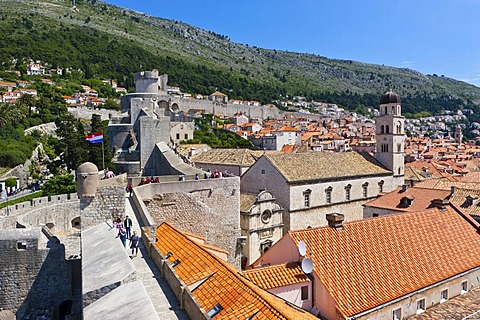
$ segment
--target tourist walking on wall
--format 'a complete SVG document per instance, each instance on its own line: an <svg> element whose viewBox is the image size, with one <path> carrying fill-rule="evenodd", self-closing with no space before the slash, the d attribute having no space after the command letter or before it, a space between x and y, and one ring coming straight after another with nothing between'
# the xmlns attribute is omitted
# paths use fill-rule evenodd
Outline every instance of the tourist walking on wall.
<svg viewBox="0 0 480 320"><path fill-rule="evenodd" d="M131 233L132 221L129 217L128 215L127 215L124 221L124 226L126 230L127 238L128 239L132 238L131 237Z"/></svg>
<svg viewBox="0 0 480 320"><path fill-rule="evenodd" d="M133 234L131 238L130 239L130 247L132 251L132 256L137 256L138 253L139 243L140 238L139 237L137 234L137 231L133 231Z"/></svg>
<svg viewBox="0 0 480 320"><path fill-rule="evenodd" d="M120 238L120 240L121 240L124 247L126 247L126 232L124 228L121 228L118 233L116 238Z"/></svg>
<svg viewBox="0 0 480 320"><path fill-rule="evenodd" d="M126 191L129 192L129 197L130 197L132 196L133 188L132 184L130 182L127 187Z"/></svg>

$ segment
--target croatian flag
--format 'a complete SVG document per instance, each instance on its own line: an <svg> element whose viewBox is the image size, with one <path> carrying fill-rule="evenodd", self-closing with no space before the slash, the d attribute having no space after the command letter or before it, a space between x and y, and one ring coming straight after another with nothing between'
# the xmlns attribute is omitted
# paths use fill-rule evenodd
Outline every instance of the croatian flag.
<svg viewBox="0 0 480 320"><path fill-rule="evenodd" d="M102 143L103 141L103 133L101 132L96 132L98 133L93 133L87 136L86 135L86 140L93 144L94 143Z"/></svg>

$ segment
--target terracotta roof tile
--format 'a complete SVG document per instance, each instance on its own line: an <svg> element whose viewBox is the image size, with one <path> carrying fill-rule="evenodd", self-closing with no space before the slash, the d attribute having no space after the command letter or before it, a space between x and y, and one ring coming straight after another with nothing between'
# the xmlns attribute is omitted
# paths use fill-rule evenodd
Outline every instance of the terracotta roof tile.
<svg viewBox="0 0 480 320"><path fill-rule="evenodd" d="M266 154L267 158L289 182L315 180L338 178L345 178L359 176L371 176L391 173L387 169L383 168L374 158L366 154L362 154L355 152L304 152L306 153L272 154Z"/></svg>
<svg viewBox="0 0 480 320"><path fill-rule="evenodd" d="M241 275L238 271L197 244L168 223L163 223L156 230L157 241L155 245L164 256L168 252L174 253L168 260L169 264L178 258L181 262L174 269L179 278L188 286L195 287L192 293L201 307L207 312L219 303L223 308L214 319L246 319L254 315L256 319L315 319L317 318L308 312L294 308L281 299L256 286Z"/></svg>
<svg viewBox="0 0 480 320"><path fill-rule="evenodd" d="M314 272L333 297L340 312L345 316L352 316L465 271L480 266L480 257L476 249L480 245L479 224L452 205L448 205L444 211L434 208L420 212L400 214L352 222L344 224L344 231L328 227L288 232L295 242L304 241L307 247L307 256L311 257L314 263Z"/></svg>
<svg viewBox="0 0 480 320"><path fill-rule="evenodd" d="M424 210L431 206L431 201L435 199L445 199L450 195L450 191L444 190L420 188L411 187L402 192L402 187L398 187L397 189L365 204L366 207L373 207L405 212L412 212ZM402 198L405 198L413 201L408 205L402 202Z"/></svg>
<svg viewBox="0 0 480 320"><path fill-rule="evenodd" d="M480 189L473 189L461 188L455 187L454 192L449 199L450 201L459 207L465 212L473 216L480 216L480 203L479 199L480 195Z"/></svg>
<svg viewBox="0 0 480 320"><path fill-rule="evenodd" d="M301 268L300 264L296 262L289 263L265 267L256 268L251 270L244 271L243 275L258 286L266 290L302 283L308 282L310 281Z"/></svg>
<svg viewBox="0 0 480 320"><path fill-rule="evenodd" d="M253 165L260 156L264 153L262 150L254 151L247 149L212 149L193 156L189 159L193 162L213 164L217 164L245 166L249 166Z"/></svg>

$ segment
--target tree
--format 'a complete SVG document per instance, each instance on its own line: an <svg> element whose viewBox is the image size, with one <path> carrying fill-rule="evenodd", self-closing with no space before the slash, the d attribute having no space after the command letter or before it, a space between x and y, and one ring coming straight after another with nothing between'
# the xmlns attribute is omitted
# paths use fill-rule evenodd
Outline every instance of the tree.
<svg viewBox="0 0 480 320"><path fill-rule="evenodd" d="M25 110L26 108L28 117L31 117L32 109L35 106L36 102L34 97L30 94L23 94L17 101L15 104L18 107Z"/></svg>
<svg viewBox="0 0 480 320"><path fill-rule="evenodd" d="M42 185L42 189L43 195L48 196L63 194L72 193L76 192L76 183L74 180L74 174L68 174L55 177L48 180Z"/></svg>
<svg viewBox="0 0 480 320"><path fill-rule="evenodd" d="M57 128L57 132L60 142L57 146L58 150L56 150L65 165L71 170L76 168L88 159L88 147L83 126L80 120L69 114L60 117L56 122Z"/></svg>
<svg viewBox="0 0 480 320"><path fill-rule="evenodd" d="M17 182L16 178L12 177L11 178L7 178L5 181L5 183L6 187L11 189L12 188L17 186Z"/></svg>

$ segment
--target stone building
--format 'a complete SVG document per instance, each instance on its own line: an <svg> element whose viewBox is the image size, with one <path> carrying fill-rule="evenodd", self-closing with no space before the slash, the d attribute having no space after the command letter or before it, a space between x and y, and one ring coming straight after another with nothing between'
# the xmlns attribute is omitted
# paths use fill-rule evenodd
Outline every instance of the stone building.
<svg viewBox="0 0 480 320"><path fill-rule="evenodd" d="M240 176L262 156L264 152L259 150L239 149L211 149L209 150L190 157L190 161L194 162L196 167L202 168L205 170L215 171L214 170L224 171L229 174Z"/></svg>
<svg viewBox="0 0 480 320"><path fill-rule="evenodd" d="M246 238L242 244L243 246L242 251L243 255L242 268L250 264L264 253L276 242L283 236L283 210L274 197L269 191L262 191L257 194L250 194L242 193L240 196L240 224L242 236Z"/></svg>
<svg viewBox="0 0 480 320"><path fill-rule="evenodd" d="M321 319L369 319L373 320L394 319L405 319L413 315L422 313L432 306L442 303L456 296L463 294L480 285L480 259L475 249L480 243L479 224L457 207L446 203L423 211L389 215L377 218L345 223L341 214L332 214L328 216L329 226L289 232L254 263L253 266L278 265L288 262L310 260L312 267L310 277L313 281L313 308ZM305 259L300 254L298 248L301 240L306 246Z"/></svg>
<svg viewBox="0 0 480 320"><path fill-rule="evenodd" d="M77 170L78 194L67 194L37 198L27 202L12 205L7 209L0 210L0 249L2 253L0 268L0 309L13 311L18 319L62 319L68 316L72 319L82 319L82 267L83 251L81 247L81 232L99 224L105 226L116 215L123 216L125 209L125 191L126 175L100 181L97 167L91 163L84 163ZM98 269L98 265L93 265L93 269ZM122 253L124 248L120 244Z"/></svg>
<svg viewBox="0 0 480 320"><path fill-rule="evenodd" d="M241 178L241 191L247 193L256 193L265 189L272 193L284 209L283 221L286 231L326 225L325 214L333 212L341 212L345 214L345 220L350 221L362 219L361 205L374 198L381 192L387 192L393 190L393 182L392 173L384 168L369 155L352 152L335 153L321 152L306 152L308 153L284 154L267 154L261 157Z"/></svg>
<svg viewBox="0 0 480 320"><path fill-rule="evenodd" d="M182 141L193 139L193 135L195 128L194 123L192 122L171 122L170 137L171 140L174 145L177 145Z"/></svg>
<svg viewBox="0 0 480 320"><path fill-rule="evenodd" d="M325 217L327 213L338 212L343 213L346 221L359 220L363 218L361 205L375 198L378 194L391 191L404 182L403 149L403 119L401 115L400 97L390 91L382 97L380 105L381 113L377 120L377 128L381 128L377 143L376 159L367 153L347 152L336 153L324 152L313 152L290 154L265 154L241 176L241 191L247 193L257 193L262 190L268 190L277 198L279 203L284 209L283 221L285 225L285 231L327 225Z"/></svg>
<svg viewBox="0 0 480 320"><path fill-rule="evenodd" d="M156 145L162 141L171 148L180 141L185 140L185 134L189 140L193 135L193 123L185 122L181 130L182 123L172 126L171 121L176 119L175 112L187 112L192 109L199 110L209 113L231 116L240 112L253 116L258 116L263 118L279 116L279 111L276 107L266 106L260 106L256 107L228 104L228 97L221 94L212 97L219 97L212 100L185 99L171 95L167 93L168 75L159 75L157 70L143 71L135 74L136 92L122 96L121 103L121 116L111 117L107 130L109 138L110 147L114 153L113 161L117 172L126 172L132 175L154 176L160 174L157 170L159 166L166 166L170 164L164 162Z"/></svg>

